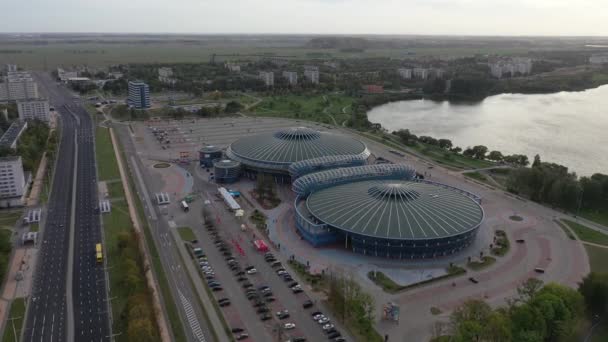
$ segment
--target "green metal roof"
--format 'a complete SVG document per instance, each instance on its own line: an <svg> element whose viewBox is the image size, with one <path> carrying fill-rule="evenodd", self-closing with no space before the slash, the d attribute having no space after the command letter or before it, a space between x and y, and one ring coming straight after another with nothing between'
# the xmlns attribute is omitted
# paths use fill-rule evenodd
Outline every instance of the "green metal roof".
<svg viewBox="0 0 608 342"><path fill-rule="evenodd" d="M306 205L311 214L324 223L345 231L372 237L392 239L433 239L458 235L478 227L483 219L483 211L480 205L472 198L452 188L421 182L398 180L372 180L349 183L319 190L308 197Z"/></svg>
<svg viewBox="0 0 608 342"><path fill-rule="evenodd" d="M286 170L291 163L303 160L327 156L346 155L362 155L369 156L369 152L364 143L358 140L342 135L316 131L312 129L301 127L284 129L274 132L260 134L241 138L230 145L227 154L232 158L247 163L247 161L274 164L284 164Z"/></svg>

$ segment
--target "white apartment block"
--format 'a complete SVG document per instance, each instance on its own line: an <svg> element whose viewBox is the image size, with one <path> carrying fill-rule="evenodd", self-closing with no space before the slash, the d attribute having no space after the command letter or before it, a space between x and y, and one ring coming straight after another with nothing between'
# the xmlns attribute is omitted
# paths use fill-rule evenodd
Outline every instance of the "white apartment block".
<svg viewBox="0 0 608 342"><path fill-rule="evenodd" d="M26 188L26 180L23 168L21 156L11 156L9 157L4 157L0 158L0 207L10 207L23 205L23 200Z"/></svg>
<svg viewBox="0 0 608 342"><path fill-rule="evenodd" d="M429 72L428 69L422 68L414 68L412 73L414 78L426 80L429 76Z"/></svg>
<svg viewBox="0 0 608 342"><path fill-rule="evenodd" d="M10 72L7 77L4 78L4 82L0 83L0 101L17 100L31 99L39 97L37 83L33 80L29 74L18 72Z"/></svg>
<svg viewBox="0 0 608 342"><path fill-rule="evenodd" d="M596 65L607 64L608 64L608 54L600 54L596 55L592 55L589 59L590 64Z"/></svg>
<svg viewBox="0 0 608 342"><path fill-rule="evenodd" d="M412 77L412 69L406 68L399 68L397 71L401 78L406 79L411 79Z"/></svg>
<svg viewBox="0 0 608 342"><path fill-rule="evenodd" d="M314 66L305 66L304 77L310 82L314 84L318 84L319 82L319 71L318 67Z"/></svg>
<svg viewBox="0 0 608 342"><path fill-rule="evenodd" d="M76 71L67 71L61 68L57 68L57 70L58 78L63 82L67 82L69 79L78 77L78 72Z"/></svg>
<svg viewBox="0 0 608 342"><path fill-rule="evenodd" d="M23 121L28 120L40 120L45 122L49 122L50 118L50 108L48 100L41 99L37 99L37 100L17 101L18 112L19 114L19 119Z"/></svg>
<svg viewBox="0 0 608 342"><path fill-rule="evenodd" d="M7 64L6 67L6 71L9 72L17 72L18 70L18 68L16 64Z"/></svg>
<svg viewBox="0 0 608 342"><path fill-rule="evenodd" d="M500 60L489 65L492 76L497 78L501 78L505 75L509 75L512 77L518 74L525 75L530 74L532 70L532 59L528 58L513 58L508 60Z"/></svg>
<svg viewBox="0 0 608 342"><path fill-rule="evenodd" d="M158 78L160 82L173 84L177 81L173 77L173 72L171 68L167 67L162 67L158 69Z"/></svg>
<svg viewBox="0 0 608 342"><path fill-rule="evenodd" d="M239 73L241 72L241 67L239 64L231 63L225 63L225 68L229 70L230 72Z"/></svg>
<svg viewBox="0 0 608 342"><path fill-rule="evenodd" d="M282 74L282 75L288 82L291 86L297 85L298 77L298 76L297 72L289 71L284 71Z"/></svg>
<svg viewBox="0 0 608 342"><path fill-rule="evenodd" d="M272 72L259 71L259 79L263 81L265 85L269 87L274 86L274 73Z"/></svg>

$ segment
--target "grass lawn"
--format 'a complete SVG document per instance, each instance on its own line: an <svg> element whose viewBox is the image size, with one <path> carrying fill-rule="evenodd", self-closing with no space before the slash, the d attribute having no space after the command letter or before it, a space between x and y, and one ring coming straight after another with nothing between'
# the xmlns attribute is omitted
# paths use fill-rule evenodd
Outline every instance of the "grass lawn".
<svg viewBox="0 0 608 342"><path fill-rule="evenodd" d="M111 266L115 265L117 266L108 268L111 292L113 317L120 318L127 304L129 290L120 285L126 274L124 274L125 268L118 266L122 261L118 247L118 238L121 233L125 232L132 233L133 228L126 201L116 201L112 203L112 211L108 214L102 215L104 234L104 240L108 265ZM98 162L99 175L105 174L110 179L120 179L119 172L108 129L98 127L96 134L96 148L97 160L102 162ZM114 329L118 328L123 329L126 327L124 319L114 319ZM122 182L111 183L113 191L118 191L123 194ZM116 337L117 342L128 341L128 334L121 334ZM138 275L144 278L144 273Z"/></svg>
<svg viewBox="0 0 608 342"><path fill-rule="evenodd" d="M472 270L477 271L485 268L490 266L495 263L496 259L494 257L488 256L484 256L481 261L472 261L468 263L467 262L467 267L471 269Z"/></svg>
<svg viewBox="0 0 608 342"><path fill-rule="evenodd" d="M595 328L591 339L590 342L604 342L608 341L608 321L606 319Z"/></svg>
<svg viewBox="0 0 608 342"><path fill-rule="evenodd" d="M601 211L589 210L582 210L580 214L580 216L595 222L603 225L608 226L608 210Z"/></svg>
<svg viewBox="0 0 608 342"><path fill-rule="evenodd" d="M275 96L263 98L262 102L252 109L254 114L261 116L276 117L283 117L306 120L330 124L334 124L333 118L338 126L350 118L350 108L355 98L343 95L328 94L326 95L293 95ZM346 114L342 111L346 107Z"/></svg>
<svg viewBox="0 0 608 342"><path fill-rule="evenodd" d="M137 214L140 219L150 256L152 267L159 285L166 315L168 319L171 331L176 342L183 342L187 341L182 323L177 310L176 303L169 288L169 284L161 262L160 257L152 236L148 222L144 219L146 217L141 200L138 196L134 196L134 198ZM136 194L136 189L134 184L132 175L128 171L128 185L133 193ZM124 161L124 151L121 159Z"/></svg>
<svg viewBox="0 0 608 342"><path fill-rule="evenodd" d="M467 172L462 174L464 175L464 176L469 178L477 180L482 182L486 182L487 181L487 177L484 175L478 172Z"/></svg>
<svg viewBox="0 0 608 342"><path fill-rule="evenodd" d="M20 337L23 324L24 320L25 311L26 307L24 298L17 298L12 301L10 306L10 310L8 316L2 340L4 342L18 342Z"/></svg>
<svg viewBox="0 0 608 342"><path fill-rule="evenodd" d="M177 229L180 236L184 241L191 241L196 239L196 237L194 233L190 227L178 227Z"/></svg>
<svg viewBox="0 0 608 342"><path fill-rule="evenodd" d="M0 237L1 245L7 247L5 251L5 249L0 250L0 283L2 283L9 265L9 258L11 253L12 247L10 241L12 234L12 230L4 229L0 229Z"/></svg>
<svg viewBox="0 0 608 342"><path fill-rule="evenodd" d="M30 232L38 232L39 230L39 223L38 222L30 224Z"/></svg>
<svg viewBox="0 0 608 342"><path fill-rule="evenodd" d="M584 246L587 252L591 270L593 272L604 273L608 273L608 263L605 261L608 260L608 249L595 246L585 245Z"/></svg>
<svg viewBox="0 0 608 342"><path fill-rule="evenodd" d="M108 190L110 199L111 198L124 198L124 190L121 182L112 182L110 183L106 183Z"/></svg>
<svg viewBox="0 0 608 342"><path fill-rule="evenodd" d="M98 177L100 181L120 179L120 176L109 132L107 128L98 127L96 130L96 151L98 171Z"/></svg>
<svg viewBox="0 0 608 342"><path fill-rule="evenodd" d="M608 235L592 229L576 222L565 219L561 220L570 227L578 237L582 241L608 246Z"/></svg>
<svg viewBox="0 0 608 342"><path fill-rule="evenodd" d="M21 217L23 213L23 210L18 210L6 211L2 210L4 211L0 211L0 229L4 228L5 229L12 229Z"/></svg>

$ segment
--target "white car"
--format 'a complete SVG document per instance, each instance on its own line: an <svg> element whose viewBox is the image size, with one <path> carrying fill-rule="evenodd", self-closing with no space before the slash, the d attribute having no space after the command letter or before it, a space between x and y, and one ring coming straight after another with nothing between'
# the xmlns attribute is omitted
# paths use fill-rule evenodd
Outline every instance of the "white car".
<svg viewBox="0 0 608 342"><path fill-rule="evenodd" d="M313 316L313 318L316 322L317 321L321 319L326 317L322 314L318 314L318 315Z"/></svg>
<svg viewBox="0 0 608 342"><path fill-rule="evenodd" d="M257 273L257 269L253 268L249 270L248 269L247 274L251 275Z"/></svg>
<svg viewBox="0 0 608 342"><path fill-rule="evenodd" d="M329 323L329 318L325 317L322 318L317 321L319 324L323 324L324 325L328 323Z"/></svg>
<svg viewBox="0 0 608 342"><path fill-rule="evenodd" d="M324 330L329 330L335 327L334 326L333 324L326 324L321 328Z"/></svg>
<svg viewBox="0 0 608 342"><path fill-rule="evenodd" d="M295 328L295 324L290 322L291 323L285 323L283 326L284 329L289 330L293 329Z"/></svg>

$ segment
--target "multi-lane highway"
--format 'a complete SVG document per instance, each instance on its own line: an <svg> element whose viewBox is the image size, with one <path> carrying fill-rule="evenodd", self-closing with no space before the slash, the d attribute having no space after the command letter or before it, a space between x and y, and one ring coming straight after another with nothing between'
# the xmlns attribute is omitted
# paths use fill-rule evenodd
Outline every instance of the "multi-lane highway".
<svg viewBox="0 0 608 342"><path fill-rule="evenodd" d="M71 94L65 89L57 86L48 74L37 74L36 77L42 91L61 115L61 142L57 156L56 167L49 204L47 222L42 233L39 256L34 277L34 282L27 313L26 325L23 335L23 341L108 341L110 337L110 328L105 276L103 265L96 263L94 256L95 243L101 242L101 233L99 217L95 210L97 200L96 173L93 127L88 114L79 104L73 102ZM73 228L73 236L69 234Z"/></svg>

